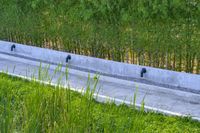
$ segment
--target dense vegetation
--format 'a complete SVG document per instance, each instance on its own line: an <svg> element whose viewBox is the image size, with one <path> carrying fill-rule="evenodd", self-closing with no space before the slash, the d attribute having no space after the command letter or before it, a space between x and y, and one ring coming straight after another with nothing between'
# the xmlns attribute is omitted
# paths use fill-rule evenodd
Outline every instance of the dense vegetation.
<svg viewBox="0 0 200 133"><path fill-rule="evenodd" d="M153 113L149 112L149 113L144 112L144 110L138 111L134 107L128 107L124 105L117 106L111 102L103 104L94 101L92 97L92 93L87 92L86 94L82 95L72 91L68 89L64 89L57 87L53 87L32 81L32 82L9 76L1 73L0 76L0 132L12 132L59 132L63 133L64 132L78 133L83 132L112 132L116 133L127 132L187 132L197 133L200 132L200 123L186 118L171 117Z"/></svg>
<svg viewBox="0 0 200 133"><path fill-rule="evenodd" d="M184 71L194 73L200 73L200 0L72 0L0 0L0 39L33 45L61 50L81 54L125 62L169 69L179 71Z"/></svg>

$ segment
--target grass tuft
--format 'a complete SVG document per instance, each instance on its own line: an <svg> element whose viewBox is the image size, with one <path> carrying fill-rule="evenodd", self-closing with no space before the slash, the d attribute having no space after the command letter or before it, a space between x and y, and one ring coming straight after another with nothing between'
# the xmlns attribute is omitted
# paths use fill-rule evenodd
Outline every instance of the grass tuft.
<svg viewBox="0 0 200 133"><path fill-rule="evenodd" d="M93 95L96 84L94 84L94 88L88 87L86 93L82 94L72 91L69 86L65 89L58 86L54 87L40 83L9 76L6 74L0 74L0 132L70 132L74 133L85 132L133 132L200 132L200 123L196 121L191 120L191 118L184 118L167 116L150 112L146 112L134 109L136 107L129 107L124 104L117 106L113 101L109 101L106 103L98 103L93 99ZM95 83L98 82L98 78L94 78L96 79Z"/></svg>

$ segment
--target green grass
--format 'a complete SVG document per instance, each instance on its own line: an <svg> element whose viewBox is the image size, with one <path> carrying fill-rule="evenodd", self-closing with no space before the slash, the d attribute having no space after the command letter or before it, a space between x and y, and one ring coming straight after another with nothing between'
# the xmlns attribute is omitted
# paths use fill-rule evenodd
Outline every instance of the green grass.
<svg viewBox="0 0 200 133"><path fill-rule="evenodd" d="M83 95L72 91L68 89L63 89L58 87L54 87L47 85L14 77L9 76L5 74L0 74L0 132L4 133L5 132L62 132L60 133L67 132L73 133L88 132L112 132L116 133L129 132L181 132L179 133L186 132L200 132L200 123L196 121L193 121L189 118L184 118L167 116L150 112L146 112L135 110L134 107L129 107L125 105L116 106L114 103L110 102L104 104L96 102L92 97L92 93L87 93Z"/></svg>
<svg viewBox="0 0 200 133"><path fill-rule="evenodd" d="M172 70L200 74L200 4L199 0L114 0L60 0L56 1L38 0L0 0L0 40L5 40L30 45L64 51L77 54L96 57L106 59L122 62Z"/></svg>

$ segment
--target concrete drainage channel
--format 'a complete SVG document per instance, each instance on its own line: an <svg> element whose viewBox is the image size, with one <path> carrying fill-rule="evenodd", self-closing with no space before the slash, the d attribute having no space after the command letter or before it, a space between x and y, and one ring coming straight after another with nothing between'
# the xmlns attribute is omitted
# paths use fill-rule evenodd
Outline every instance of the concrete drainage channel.
<svg viewBox="0 0 200 133"><path fill-rule="evenodd" d="M130 105L133 99L134 93L138 87L136 106L140 107L142 100L145 100L145 109L156 111L170 115L186 116L190 116L194 119L200 120L200 75L194 74L183 73L165 70L149 67L135 65L122 63L111 61L90 57L78 55L57 51L41 48L14 43L10 42L0 41L0 70L7 70L10 75L18 76L22 76L24 78L30 78L33 71L37 73L38 65L39 67L41 62L43 66L50 64L50 68L49 73L52 74L56 68L58 64L63 64L63 69L61 73L65 71L65 67L68 66L69 68L69 83L74 90L79 91L84 87L86 87L88 78L88 72L92 78L96 74L100 74L100 78L98 88L101 88L97 97L97 100L102 102L108 99L115 99L115 102L119 104L123 102ZM56 84L57 80L60 76L55 76L51 84ZM67 84L63 84L64 86Z"/></svg>

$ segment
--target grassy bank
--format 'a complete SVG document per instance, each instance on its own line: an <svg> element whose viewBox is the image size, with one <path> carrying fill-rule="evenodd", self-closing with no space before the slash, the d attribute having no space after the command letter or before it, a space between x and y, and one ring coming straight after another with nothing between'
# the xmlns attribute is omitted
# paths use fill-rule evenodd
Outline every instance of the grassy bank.
<svg viewBox="0 0 200 133"><path fill-rule="evenodd" d="M200 123L193 121L188 118L171 117L153 113L147 113L141 110L142 111L135 110L134 107L128 107L124 105L117 106L113 103L109 102L105 104L99 103L93 100L92 95L93 94L87 93L83 95L69 90L56 87L57 88L53 87L37 83L38 82L31 82L21 79L8 76L4 74L0 74L0 132L78 132L115 132L171 132L200 132Z"/></svg>
<svg viewBox="0 0 200 133"><path fill-rule="evenodd" d="M183 71L193 73L200 73L200 4L199 0L128 0L124 1L120 0L105 0L101 1L97 0L76 0L72 1L68 0L51 1L41 0L28 0L24 1L20 0L0 0L0 39L31 45L65 51L78 54L91 56L128 63L137 64L178 71Z"/></svg>

